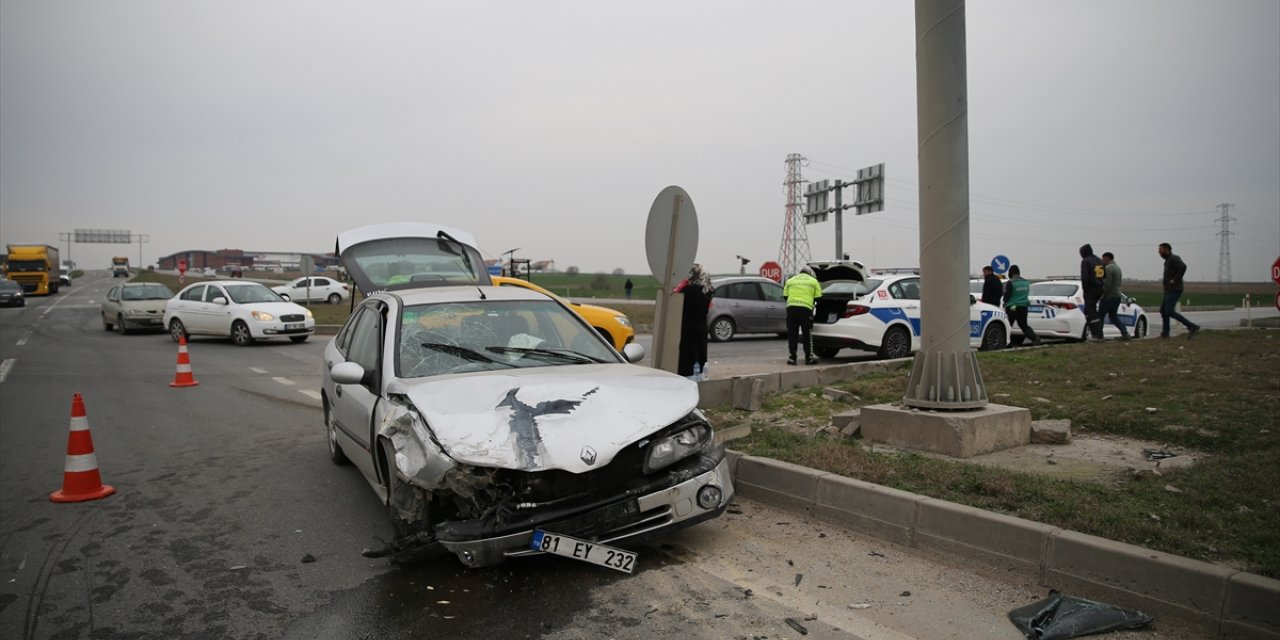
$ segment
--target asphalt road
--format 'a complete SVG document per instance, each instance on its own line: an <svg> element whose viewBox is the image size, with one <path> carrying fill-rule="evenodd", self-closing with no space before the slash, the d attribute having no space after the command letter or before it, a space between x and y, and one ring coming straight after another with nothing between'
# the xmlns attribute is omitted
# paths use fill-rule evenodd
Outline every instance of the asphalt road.
<svg viewBox="0 0 1280 640"><path fill-rule="evenodd" d="M725 517L637 548L640 570L631 576L554 557L535 558L480 570L465 570L452 558L404 567L364 558L359 551L392 534L384 512L357 471L328 462L318 397L322 335L300 345L284 342L240 348L223 339L196 338L189 346L196 387L174 388L177 348L165 333L122 336L103 330L97 306L113 279L96 273L56 296L31 299L26 309L0 309L0 636L27 640L56 639L494 638L827 638L1019 638L1004 614L1045 594L1035 585L1005 583L1002 576L859 536L740 499ZM83 393L101 474L119 492L100 501L52 504L47 496L61 486L72 394ZM779 342L744 340L715 348L776 350Z"/></svg>

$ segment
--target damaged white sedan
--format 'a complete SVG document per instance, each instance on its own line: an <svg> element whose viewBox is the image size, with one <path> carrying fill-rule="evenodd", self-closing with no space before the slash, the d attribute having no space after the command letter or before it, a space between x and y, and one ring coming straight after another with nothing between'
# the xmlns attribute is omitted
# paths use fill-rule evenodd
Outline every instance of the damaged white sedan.
<svg viewBox="0 0 1280 640"><path fill-rule="evenodd" d="M714 446L712 427L697 408L697 385L677 375L628 363L643 358L643 347L632 343L620 354L580 317L554 299L527 289L492 286L470 234L420 222L363 227L339 235L338 252L361 291L371 292L325 350L322 399L331 457L338 463L354 463L390 510L398 538L367 555L411 556L438 551L452 552L467 566L489 566L510 557L547 552L574 557L630 572L635 554L606 546L666 532L719 516L734 494L723 446Z"/></svg>

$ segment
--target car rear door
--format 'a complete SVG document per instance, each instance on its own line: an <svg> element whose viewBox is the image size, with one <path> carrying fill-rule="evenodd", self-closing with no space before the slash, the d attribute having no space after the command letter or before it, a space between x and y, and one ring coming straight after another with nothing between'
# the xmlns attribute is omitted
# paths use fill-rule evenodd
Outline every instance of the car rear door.
<svg viewBox="0 0 1280 640"><path fill-rule="evenodd" d="M338 434L343 440L345 451L354 451L357 447L369 455L350 456L352 462L362 470L369 479L377 477L372 447L374 442L373 415L379 396L378 391L381 385L382 342L386 334L382 312L370 306L364 306L358 311L359 317L353 319L349 344L345 356L346 360L360 364L368 374L363 384L334 384L332 408ZM326 360L325 365L327 369L339 362Z"/></svg>
<svg viewBox="0 0 1280 640"><path fill-rule="evenodd" d="M764 300L764 314L762 331L783 333L787 332L786 323L786 304L782 286L772 282L760 282L759 285L762 291Z"/></svg>

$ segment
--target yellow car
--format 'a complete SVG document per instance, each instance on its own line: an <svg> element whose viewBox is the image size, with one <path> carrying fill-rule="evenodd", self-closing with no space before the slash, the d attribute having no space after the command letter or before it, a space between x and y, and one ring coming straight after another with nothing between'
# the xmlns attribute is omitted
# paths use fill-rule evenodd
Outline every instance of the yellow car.
<svg viewBox="0 0 1280 640"><path fill-rule="evenodd" d="M568 301L537 285L521 279L501 276L492 276L493 285L504 286L518 286L542 293L558 300L575 311L619 351L627 344L634 340L634 330L626 315L613 309Z"/></svg>

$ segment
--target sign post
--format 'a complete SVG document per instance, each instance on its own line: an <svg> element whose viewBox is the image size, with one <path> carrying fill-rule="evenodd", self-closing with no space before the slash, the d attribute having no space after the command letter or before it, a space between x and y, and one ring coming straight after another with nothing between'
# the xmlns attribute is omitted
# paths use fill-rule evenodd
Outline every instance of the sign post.
<svg viewBox="0 0 1280 640"><path fill-rule="evenodd" d="M180 286L185 283L185 273L187 270L187 262L185 258L180 258L177 263L179 272L178 281Z"/></svg>
<svg viewBox="0 0 1280 640"><path fill-rule="evenodd" d="M1280 256L1273 263L1271 267L1271 276L1274 282L1280 287ZM1280 292L1277 292L1275 299L1275 305L1278 311L1280 309Z"/></svg>
<svg viewBox="0 0 1280 640"><path fill-rule="evenodd" d="M698 241L698 226L695 208L687 192L681 187L672 185L662 190L654 200L650 210L646 226L646 253L651 272L660 284L656 299L653 367L673 372L677 369L683 295L671 292L682 273L687 273L695 259Z"/></svg>

